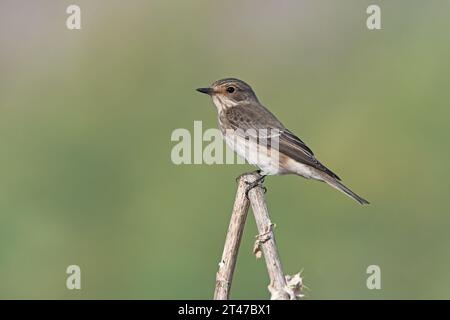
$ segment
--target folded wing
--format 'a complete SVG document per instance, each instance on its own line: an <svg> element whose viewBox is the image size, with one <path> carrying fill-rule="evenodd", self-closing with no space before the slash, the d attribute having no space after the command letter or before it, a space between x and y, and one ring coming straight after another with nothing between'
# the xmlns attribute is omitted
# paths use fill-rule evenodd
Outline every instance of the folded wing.
<svg viewBox="0 0 450 320"><path fill-rule="evenodd" d="M222 122L226 124L238 133L244 135L252 135L257 134L252 138L261 138L261 134L258 137L258 133L263 132L264 138L273 138L278 137L279 141L277 150L281 153L303 164L305 164L326 173L335 179L340 180L340 178L316 159L312 150L299 138L283 126L281 122L267 109L259 106L256 109L255 106L239 105L223 111L223 114L219 116Z"/></svg>

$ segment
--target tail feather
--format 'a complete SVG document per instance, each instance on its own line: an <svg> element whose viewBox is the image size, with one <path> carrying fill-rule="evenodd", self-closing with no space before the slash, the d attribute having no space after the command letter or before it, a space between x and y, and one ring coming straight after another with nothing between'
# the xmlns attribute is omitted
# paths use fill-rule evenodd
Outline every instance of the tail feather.
<svg viewBox="0 0 450 320"><path fill-rule="evenodd" d="M326 176L328 177L324 177L324 181L332 187L340 191L351 198L360 203L361 205L370 204L369 202L352 191L344 185L339 181L333 178L334 177Z"/></svg>

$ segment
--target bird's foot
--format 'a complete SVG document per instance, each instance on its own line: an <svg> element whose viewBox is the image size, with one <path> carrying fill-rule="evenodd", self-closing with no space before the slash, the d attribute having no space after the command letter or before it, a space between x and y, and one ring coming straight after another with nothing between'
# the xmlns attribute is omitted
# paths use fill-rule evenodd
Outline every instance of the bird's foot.
<svg viewBox="0 0 450 320"><path fill-rule="evenodd" d="M260 175L255 181L251 182L246 182L247 184L247 186L245 190L245 194L248 199L248 195L249 191L256 187L260 187L262 188L264 193L268 192L266 187L262 185L266 176L267 175Z"/></svg>
<svg viewBox="0 0 450 320"><path fill-rule="evenodd" d="M267 192L267 188L266 187L262 185L266 176L261 174L262 171L259 169L251 172L247 172L242 174L237 177L236 178L236 182L240 182L239 181L243 176L251 174L256 174L259 176L255 181L251 182L249 182L245 181L245 182L247 185L246 189L245 190L246 197L248 198L248 194L250 190L258 186L262 188L263 192L265 193Z"/></svg>

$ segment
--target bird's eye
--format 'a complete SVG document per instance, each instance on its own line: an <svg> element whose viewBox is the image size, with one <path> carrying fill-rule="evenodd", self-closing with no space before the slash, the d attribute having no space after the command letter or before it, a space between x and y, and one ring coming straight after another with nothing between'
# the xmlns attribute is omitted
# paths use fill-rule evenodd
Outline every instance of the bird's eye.
<svg viewBox="0 0 450 320"><path fill-rule="evenodd" d="M235 90L235 88L230 86L231 87L227 87L226 91L229 93L233 93Z"/></svg>

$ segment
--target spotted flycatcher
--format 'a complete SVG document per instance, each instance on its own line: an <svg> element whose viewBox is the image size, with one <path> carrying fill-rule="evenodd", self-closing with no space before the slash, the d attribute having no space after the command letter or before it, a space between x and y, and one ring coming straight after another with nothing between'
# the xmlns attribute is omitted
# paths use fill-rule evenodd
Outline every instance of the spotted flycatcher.
<svg viewBox="0 0 450 320"><path fill-rule="evenodd" d="M231 78L215 81L210 87L197 89L197 91L210 95L218 111L218 122L227 145L250 163L259 167L260 182L268 175L295 174L306 178L324 182L362 204L369 204L369 202L356 194L340 182L340 178L316 159L311 149L307 147L305 143L290 131L266 108L261 104L250 86L242 80Z"/></svg>

